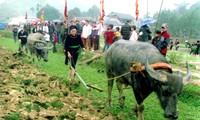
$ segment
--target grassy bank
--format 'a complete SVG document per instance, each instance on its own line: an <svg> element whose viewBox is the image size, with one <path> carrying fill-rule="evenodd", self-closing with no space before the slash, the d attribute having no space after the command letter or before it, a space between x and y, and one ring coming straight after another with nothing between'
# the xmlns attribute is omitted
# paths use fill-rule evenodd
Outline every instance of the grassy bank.
<svg viewBox="0 0 200 120"><path fill-rule="evenodd" d="M92 103L96 108L96 110L103 109L110 114L114 115L119 120L135 120L136 118L132 113L132 109L135 102L134 94L131 89L124 90L124 91L126 97L126 101L124 109L121 109L118 104L118 92L115 86L112 94L113 102L113 108L106 107L107 91L107 82L102 82L102 83L95 85L104 90L104 92L99 92L95 90L87 91L83 85L77 86L73 86L73 90L76 92L80 92L83 96L90 98L93 102ZM187 85L184 89L179 99L178 105L179 111L179 120L196 120L200 119L200 87L192 85ZM52 51L49 52L49 62L42 62L42 67L38 69L42 70L40 71L45 71L52 75L58 76L62 78L63 83L67 83L67 78L69 70L69 66L64 65L65 56L62 52L62 47L58 45L58 53L52 53ZM80 75L87 83L92 83L107 79L106 78L104 63L104 57L94 62L89 65L77 65L77 70ZM145 107L144 114L146 120L164 120L163 115L163 111L160 106L157 98L155 94L153 93L146 99L144 103ZM15 52L18 48L18 43L14 44L13 38L0 38L0 46L3 46ZM84 60L93 55L93 53L88 52L78 61L80 62L84 61ZM23 58L24 63L31 64L29 58ZM37 60L33 65L37 67ZM105 71L100 73L99 74L98 70Z"/></svg>

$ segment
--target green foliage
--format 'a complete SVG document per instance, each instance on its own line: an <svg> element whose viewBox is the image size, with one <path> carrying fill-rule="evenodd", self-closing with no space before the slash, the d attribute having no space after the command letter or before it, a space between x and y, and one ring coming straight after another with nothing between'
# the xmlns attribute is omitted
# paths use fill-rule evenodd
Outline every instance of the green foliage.
<svg viewBox="0 0 200 120"><path fill-rule="evenodd" d="M12 31L8 30L0 30L0 37L3 38L3 37L6 38L12 38L13 36L13 35Z"/></svg>
<svg viewBox="0 0 200 120"><path fill-rule="evenodd" d="M73 19L74 17L74 12L76 14L76 18L77 17L81 16L81 12L79 8L75 7L75 8L68 11L68 15L70 19Z"/></svg>
<svg viewBox="0 0 200 120"><path fill-rule="evenodd" d="M29 114L31 111L32 105L31 104L27 104L29 105L26 105L26 110Z"/></svg>
<svg viewBox="0 0 200 120"><path fill-rule="evenodd" d="M95 5L92 6L92 7L87 10L89 11L85 11L81 12L79 8L75 7L75 8L68 11L69 18L72 19L74 18L74 14L75 12L77 17L78 17L82 16L80 17L91 17L95 20L97 20L99 16L100 12L100 9Z"/></svg>
<svg viewBox="0 0 200 120"><path fill-rule="evenodd" d="M60 98L60 93L55 91L56 92L54 92L50 94L45 95L48 97L52 97L55 96L59 98Z"/></svg>
<svg viewBox="0 0 200 120"><path fill-rule="evenodd" d="M59 116L59 120L65 120L66 119L75 120L75 118L76 112L71 110L68 111L64 113L66 114Z"/></svg>
<svg viewBox="0 0 200 120"><path fill-rule="evenodd" d="M194 7L190 7L188 10L188 4L183 2L177 5L176 9L172 10L167 10L165 9L161 11L160 16L159 22L157 28L158 29L160 29L161 24L164 23L168 23L168 30L172 37L173 36L180 37L195 38L199 38L200 36L199 32L200 24L200 15L199 17L200 11L200 6L199 4L200 2L198 2L192 6L196 6ZM158 13L156 13L155 15L154 13L154 18L156 18L158 17Z"/></svg>
<svg viewBox="0 0 200 120"><path fill-rule="evenodd" d="M5 120L21 120L21 115L18 113L13 112L13 113L10 114L5 117Z"/></svg>
<svg viewBox="0 0 200 120"><path fill-rule="evenodd" d="M183 93L185 94L181 94L180 97L180 101L181 101L188 104L189 105L194 106L200 108L200 91L199 93L200 89L199 86L195 86L189 85L184 87L186 88L183 90ZM188 99L185 99L186 98ZM199 110L200 112L200 109Z"/></svg>
<svg viewBox="0 0 200 120"><path fill-rule="evenodd" d="M60 18L60 14L58 10L58 9L55 8L47 4L44 8L40 9L37 13L37 16L39 19L42 14L43 9L44 11L44 20L46 20L51 21L55 19L59 19Z"/></svg>
<svg viewBox="0 0 200 120"><path fill-rule="evenodd" d="M95 5L93 5L88 11L88 16L91 16L94 20L98 20L98 18L100 13L100 9Z"/></svg>
<svg viewBox="0 0 200 120"><path fill-rule="evenodd" d="M58 100L53 100L51 103L52 107L58 108L59 109L63 108L64 104L63 105L62 101Z"/></svg>
<svg viewBox="0 0 200 120"><path fill-rule="evenodd" d="M179 54L173 53L169 53L171 54L167 54L167 57L171 63L176 63L176 64L181 62L182 58L183 57Z"/></svg>
<svg viewBox="0 0 200 120"><path fill-rule="evenodd" d="M25 86L29 86L31 84L32 80L22 80L22 82Z"/></svg>
<svg viewBox="0 0 200 120"><path fill-rule="evenodd" d="M38 104L33 104L32 109L32 110L36 110L38 113L40 110L40 108Z"/></svg>
<svg viewBox="0 0 200 120"><path fill-rule="evenodd" d="M43 108L47 109L49 106L47 103L40 102L38 101L34 101L34 104L36 104L42 107Z"/></svg>

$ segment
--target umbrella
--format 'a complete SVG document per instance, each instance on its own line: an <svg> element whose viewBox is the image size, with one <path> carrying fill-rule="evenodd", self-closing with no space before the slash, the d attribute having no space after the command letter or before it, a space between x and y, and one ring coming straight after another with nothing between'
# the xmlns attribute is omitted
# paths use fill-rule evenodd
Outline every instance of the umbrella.
<svg viewBox="0 0 200 120"><path fill-rule="evenodd" d="M105 25L113 24L114 26L118 26L123 24L117 19L109 19L105 21Z"/></svg>
<svg viewBox="0 0 200 120"><path fill-rule="evenodd" d="M139 24L141 25L139 26L148 25L155 23L157 21L153 18L145 18L141 20Z"/></svg>
<svg viewBox="0 0 200 120"><path fill-rule="evenodd" d="M7 24L12 25L19 25L26 22L26 19L23 17L14 17L16 18L12 18L10 22Z"/></svg>
<svg viewBox="0 0 200 120"><path fill-rule="evenodd" d="M58 19L54 19L53 22L62 22Z"/></svg>

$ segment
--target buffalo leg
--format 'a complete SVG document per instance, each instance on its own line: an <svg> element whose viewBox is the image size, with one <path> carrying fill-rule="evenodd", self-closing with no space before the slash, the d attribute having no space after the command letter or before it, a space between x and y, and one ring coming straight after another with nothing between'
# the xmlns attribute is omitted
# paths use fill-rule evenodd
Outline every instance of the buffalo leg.
<svg viewBox="0 0 200 120"><path fill-rule="evenodd" d="M38 63L38 67L42 66L41 65L41 56L37 55Z"/></svg>
<svg viewBox="0 0 200 120"><path fill-rule="evenodd" d="M111 106L111 96L113 85L114 80L109 80L108 83L108 106Z"/></svg>
<svg viewBox="0 0 200 120"><path fill-rule="evenodd" d="M31 53L31 58L33 64L34 61L34 53Z"/></svg>
<svg viewBox="0 0 200 120"><path fill-rule="evenodd" d="M133 110L136 115L138 119L139 120L144 120L143 114L144 108L144 106L142 102L139 106L139 104L136 104Z"/></svg>
<svg viewBox="0 0 200 120"><path fill-rule="evenodd" d="M117 86L119 93L119 101L120 107L124 107L125 96L124 95L122 85L124 85L120 83L120 79L118 79L117 82Z"/></svg>

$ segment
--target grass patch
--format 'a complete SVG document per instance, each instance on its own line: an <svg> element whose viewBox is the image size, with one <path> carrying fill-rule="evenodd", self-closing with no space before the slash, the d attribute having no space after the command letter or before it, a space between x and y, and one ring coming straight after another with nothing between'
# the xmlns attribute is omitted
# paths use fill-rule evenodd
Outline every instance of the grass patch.
<svg viewBox="0 0 200 120"><path fill-rule="evenodd" d="M53 100L51 103L51 105L52 107L60 109L63 108L64 104L63 105L62 101L58 100Z"/></svg>
<svg viewBox="0 0 200 120"><path fill-rule="evenodd" d="M35 104L36 104L45 109L48 109L49 105L46 103L41 102L37 101L32 102Z"/></svg>
<svg viewBox="0 0 200 120"><path fill-rule="evenodd" d="M67 119L71 120L75 120L75 118L76 112L74 111L70 111L72 110L69 111L64 113L64 115L59 116L59 120L63 120Z"/></svg>
<svg viewBox="0 0 200 120"><path fill-rule="evenodd" d="M21 120L21 117L19 113L14 112L12 113L11 113L5 117L5 120Z"/></svg>

